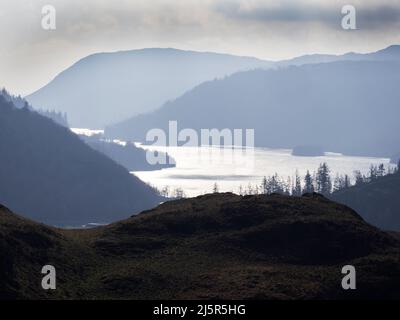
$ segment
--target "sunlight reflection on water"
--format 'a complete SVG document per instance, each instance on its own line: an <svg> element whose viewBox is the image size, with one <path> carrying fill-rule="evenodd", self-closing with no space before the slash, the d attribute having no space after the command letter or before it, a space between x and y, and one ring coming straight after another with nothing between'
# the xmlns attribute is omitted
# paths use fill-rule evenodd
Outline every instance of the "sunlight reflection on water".
<svg viewBox="0 0 400 320"><path fill-rule="evenodd" d="M262 177L277 173L286 179L288 176L293 177L297 168L300 175L304 176L307 170L314 173L321 162L328 162L333 177L337 174L347 174L352 178L355 170L359 170L363 173L367 173L371 164L376 165L382 163L389 166L389 159L385 158L360 157L346 156L335 153L325 153L325 156L313 157L307 157L293 156L290 149L278 149L256 148L252 149L207 147L169 147L141 146L153 150L165 151L176 160L176 167L154 171L144 171L132 172L142 180L160 189L166 185L173 189L178 187L182 188L189 197L211 192L215 182L219 183L219 191L224 191L238 192L240 184L245 188L248 184L255 185L261 185Z"/></svg>

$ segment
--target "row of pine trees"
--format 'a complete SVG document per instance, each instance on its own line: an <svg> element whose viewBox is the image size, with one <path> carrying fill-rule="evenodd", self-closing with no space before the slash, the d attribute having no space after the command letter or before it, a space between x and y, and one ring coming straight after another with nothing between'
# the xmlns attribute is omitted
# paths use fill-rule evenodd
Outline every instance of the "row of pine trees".
<svg viewBox="0 0 400 320"><path fill-rule="evenodd" d="M330 168L327 163L321 163L317 171L312 174L308 171L302 179L297 170L293 178L289 177L285 179L281 177L276 173L271 176L264 176L260 185L253 186L249 184L247 187L239 186L239 195L260 194L271 194L276 193L295 196L300 196L303 194L316 192L324 195L328 195L353 186L368 183L373 181L388 174L394 174L399 173L400 161L396 169L391 166L385 167L383 163L377 166L371 165L368 175L364 175L358 170L354 172L353 180L346 174L332 177ZM219 187L215 184L213 188L213 193Z"/></svg>
<svg viewBox="0 0 400 320"><path fill-rule="evenodd" d="M311 174L308 170L303 178L301 177L296 169L294 177L283 178L276 173L271 176L264 176L260 185L252 185L250 184L245 187L239 186L237 193L241 195L270 194L276 193L281 194L295 196L300 196L306 193L311 193L316 192L324 195L328 195L353 186L372 182L379 178L389 174L396 174L400 172L400 160L396 169L389 165L386 168L384 164L377 165L371 165L368 175L363 175L359 170L355 170L353 180L347 174L332 176L331 171L327 163L321 163L317 170ZM166 186L158 191L162 197L179 199L186 197L185 191L181 188L172 188ZM212 193L217 193L220 191L217 183L213 184Z"/></svg>

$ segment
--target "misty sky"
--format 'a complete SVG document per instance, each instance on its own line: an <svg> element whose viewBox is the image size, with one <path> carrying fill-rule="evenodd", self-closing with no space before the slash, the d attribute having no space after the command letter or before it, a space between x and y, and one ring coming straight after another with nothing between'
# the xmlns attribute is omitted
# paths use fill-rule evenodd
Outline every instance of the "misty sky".
<svg viewBox="0 0 400 320"><path fill-rule="evenodd" d="M16 94L28 94L44 85L58 73L86 55L96 52L126 50L147 47L172 47L192 50L222 52L274 60L283 59L309 53L344 53L349 51L364 52L374 51L393 44L400 44L400 0L284 0L141 0L0 0L0 87L4 86ZM357 31L346 31L341 28L341 7L346 4L353 4L357 10ZM49 31L41 29L41 7L47 4L53 5L57 11L57 30Z"/></svg>

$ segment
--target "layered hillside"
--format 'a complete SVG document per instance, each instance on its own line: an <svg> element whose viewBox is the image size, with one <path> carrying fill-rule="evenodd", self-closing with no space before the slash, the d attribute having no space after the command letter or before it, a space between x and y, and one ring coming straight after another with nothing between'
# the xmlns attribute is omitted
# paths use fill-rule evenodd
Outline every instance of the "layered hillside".
<svg viewBox="0 0 400 320"><path fill-rule="evenodd" d="M134 176L129 174L127 170L102 154L89 147L68 129L58 125L51 120L25 108L17 109L0 95L0 202L23 215L32 219L50 224L61 225L78 225L93 222L110 222L125 218L134 213L153 206L159 203L160 198L154 190Z"/></svg>
<svg viewBox="0 0 400 320"><path fill-rule="evenodd" d="M366 54L349 53L342 55L328 55L316 54L297 57L293 59L275 62L262 60L254 58L207 52L186 51L170 48L152 48L106 53L98 53L85 57L57 75L52 81L27 97L28 101L34 106L68 113L69 123L74 127L90 128L94 129L103 127L158 108L167 101L175 99L203 82L227 76L239 71L250 70L260 68L277 68L298 65L344 61L400 61L400 46L394 45L378 51Z"/></svg>
<svg viewBox="0 0 400 320"><path fill-rule="evenodd" d="M228 193L206 195L195 198L168 202L123 221L108 226L87 230L58 230L29 222L14 215L4 208L0 208L0 244L2 251L7 253L0 263L0 298L17 298L140 299L340 299L367 298L400 298L400 244L398 239L367 224L357 213L345 206L330 201L318 195L309 194L300 198L275 195L267 196L263 195L243 197ZM40 265L50 262L55 266L60 280L56 290L44 293L40 286ZM357 290L341 290L342 267L348 264L355 265L357 272Z"/></svg>
<svg viewBox="0 0 400 320"><path fill-rule="evenodd" d="M396 153L400 144L398 128L400 92L397 88L400 81L400 62L344 61L291 67L274 70L259 70L237 73L227 78L204 83L175 100L167 103L154 112L141 115L106 129L106 136L125 140L144 141L148 131L154 128L160 128L168 134L168 121L177 121L179 130L189 128L197 130L200 136L200 129L255 129L255 146L278 148L291 148L304 145L320 146L323 150L353 155L389 157Z"/></svg>
<svg viewBox="0 0 400 320"><path fill-rule="evenodd" d="M365 220L374 225L387 230L395 230L400 231L400 173L397 173L378 178L373 181L342 190L333 194L332 197L334 200L347 205L354 209L362 215Z"/></svg>
<svg viewBox="0 0 400 320"><path fill-rule="evenodd" d="M175 49L150 48L146 49L96 54L84 58L59 74L47 85L28 96L27 100L34 106L51 109L68 113L69 121L73 127L90 128L101 128L105 126L138 114L156 109L166 101L174 99L202 82L225 76L241 70L245 70L272 66L271 62L259 60L254 58L234 56L233 55L179 50Z"/></svg>

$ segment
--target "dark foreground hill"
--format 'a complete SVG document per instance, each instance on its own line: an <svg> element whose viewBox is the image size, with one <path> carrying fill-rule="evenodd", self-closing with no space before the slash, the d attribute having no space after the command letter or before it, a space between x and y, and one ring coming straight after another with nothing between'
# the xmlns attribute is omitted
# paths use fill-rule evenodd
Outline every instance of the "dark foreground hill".
<svg viewBox="0 0 400 320"><path fill-rule="evenodd" d="M308 195L298 198L277 195L267 196L263 195L243 197L231 194L212 194L190 199L171 201L126 220L104 227L87 230L61 230L40 225L18 217L4 208L0 208L0 249L2 253L0 264L0 298L66 298L91 299L95 298L150 299L302 299L400 298L400 243L395 237L367 224L352 210L342 205L332 202L318 195ZM53 264L57 270L57 290L48 293L41 289L41 267L45 264ZM350 291L341 290L342 268L346 264L355 265L357 273L357 289Z"/></svg>
<svg viewBox="0 0 400 320"><path fill-rule="evenodd" d="M342 190L333 194L331 199L345 204L356 210L367 221L372 224L384 229L400 231L400 173L399 173L377 178L373 181Z"/></svg>
<svg viewBox="0 0 400 320"><path fill-rule="evenodd" d="M35 220L50 224L63 225L77 225L92 222L109 222L119 220L127 217L134 213L150 208L159 203L160 198L154 190L134 176L130 175L127 170L102 154L92 149L68 129L58 125L51 120L25 108L21 109L16 108L0 95L0 202L15 211Z"/></svg>

